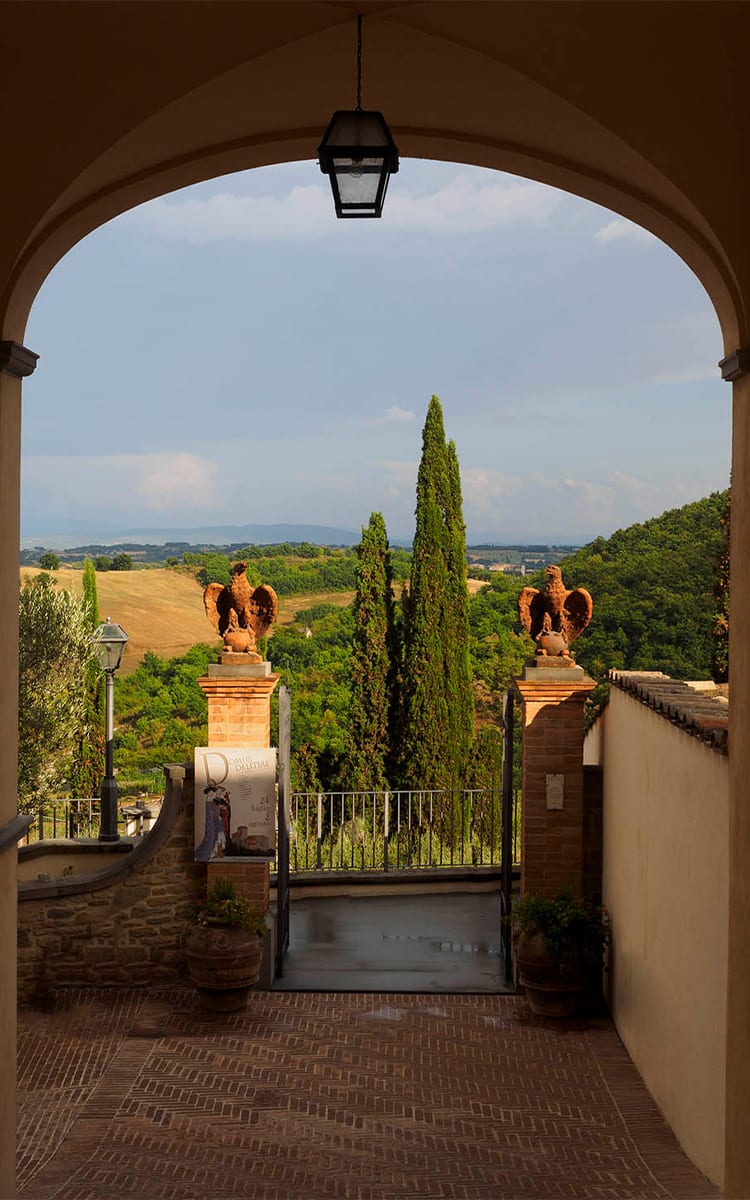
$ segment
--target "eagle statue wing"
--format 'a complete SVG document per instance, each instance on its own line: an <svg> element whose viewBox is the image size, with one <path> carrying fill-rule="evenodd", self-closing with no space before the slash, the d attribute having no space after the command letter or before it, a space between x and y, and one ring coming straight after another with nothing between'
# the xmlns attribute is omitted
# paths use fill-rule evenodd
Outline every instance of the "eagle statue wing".
<svg viewBox="0 0 750 1200"><path fill-rule="evenodd" d="M563 609L562 632L569 644L577 638L589 624L593 610L593 602L588 590L579 587L568 592L565 598Z"/></svg>
<svg viewBox="0 0 750 1200"><path fill-rule="evenodd" d="M262 638L268 631L276 619L278 611L278 600L274 589L268 585L259 585L252 593L248 607L248 625L253 631L256 638Z"/></svg>
<svg viewBox="0 0 750 1200"><path fill-rule="evenodd" d="M531 607L533 599L540 594L537 588L525 587L519 592L518 599L518 607L520 622L525 631L530 633L532 622Z"/></svg>
<svg viewBox="0 0 750 1200"><path fill-rule="evenodd" d="M204 591L203 598L207 618L216 631L223 636L228 626L232 609L231 597L225 587L217 582L209 584Z"/></svg>
<svg viewBox="0 0 750 1200"><path fill-rule="evenodd" d="M518 599L518 605L520 621L524 629L529 633L533 639L543 630L546 608L545 594L534 587L526 587L521 590Z"/></svg>

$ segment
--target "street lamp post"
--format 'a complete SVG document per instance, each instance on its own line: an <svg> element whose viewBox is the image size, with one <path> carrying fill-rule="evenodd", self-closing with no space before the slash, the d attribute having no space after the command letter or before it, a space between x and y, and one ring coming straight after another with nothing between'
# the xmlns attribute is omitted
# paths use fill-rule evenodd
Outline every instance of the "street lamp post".
<svg viewBox="0 0 750 1200"><path fill-rule="evenodd" d="M106 677L106 758L105 773L101 785L101 805L99 841L112 842L119 840L118 825L118 789L113 766L114 704L114 674L120 664L125 645L129 639L122 627L108 619L96 629L93 638L98 661Z"/></svg>

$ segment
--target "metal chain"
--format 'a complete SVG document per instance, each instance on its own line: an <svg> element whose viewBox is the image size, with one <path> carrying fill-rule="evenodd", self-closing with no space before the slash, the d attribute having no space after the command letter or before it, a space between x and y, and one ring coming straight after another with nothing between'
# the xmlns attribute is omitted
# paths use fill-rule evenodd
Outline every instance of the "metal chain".
<svg viewBox="0 0 750 1200"><path fill-rule="evenodd" d="M356 106L357 110L362 110L362 15L358 13L357 18L357 102Z"/></svg>

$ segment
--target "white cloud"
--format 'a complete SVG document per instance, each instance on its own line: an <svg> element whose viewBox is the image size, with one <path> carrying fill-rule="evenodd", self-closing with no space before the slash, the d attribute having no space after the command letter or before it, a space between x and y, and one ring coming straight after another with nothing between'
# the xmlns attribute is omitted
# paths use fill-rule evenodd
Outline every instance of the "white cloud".
<svg viewBox="0 0 750 1200"><path fill-rule="evenodd" d="M385 497L389 501L402 498L405 492L410 493L413 497L419 465L416 461L409 462L405 461L383 460L374 464L375 468L381 473Z"/></svg>
<svg viewBox="0 0 750 1200"><path fill-rule="evenodd" d="M224 502L216 486L218 472L215 464L196 455L180 452L145 454L82 456L33 456L25 458L23 464L24 485L33 485L35 492L49 492L55 497L56 505L63 509L70 505L83 504L87 510L119 509L123 512L183 514L221 508Z"/></svg>
<svg viewBox="0 0 750 1200"><path fill-rule="evenodd" d="M395 405L386 409L382 416L376 417L365 417L351 421L350 423L359 427L363 426L374 429L379 428L399 427L410 423L416 419L416 415L413 411L404 409L399 406Z"/></svg>
<svg viewBox="0 0 750 1200"><path fill-rule="evenodd" d="M614 219L594 233L595 239L602 243L625 240L633 241L643 244L647 244L658 241L649 231L632 222L620 217Z"/></svg>
<svg viewBox="0 0 750 1200"><path fill-rule="evenodd" d="M337 225L330 194L323 182L292 186L282 195L249 195L223 191L207 197L186 195L159 198L137 208L125 218L168 239L200 245L228 239L252 243L286 239L306 240L333 232ZM424 234L477 234L546 223L563 198L563 194L538 183L463 171L435 190L416 192L392 186L387 201L387 220L382 223L389 233L409 231ZM310 163L311 179L316 168Z"/></svg>
<svg viewBox="0 0 750 1200"><path fill-rule="evenodd" d="M467 520L471 519L491 517L497 510L500 502L505 498L518 492L522 482L520 477L513 477L496 469L479 467L462 470L461 475L464 515Z"/></svg>

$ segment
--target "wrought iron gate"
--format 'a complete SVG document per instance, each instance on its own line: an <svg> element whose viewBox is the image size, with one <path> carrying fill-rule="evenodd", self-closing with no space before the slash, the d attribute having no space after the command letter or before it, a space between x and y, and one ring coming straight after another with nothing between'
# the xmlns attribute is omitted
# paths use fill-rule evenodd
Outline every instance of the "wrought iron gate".
<svg viewBox="0 0 750 1200"><path fill-rule="evenodd" d="M278 776L278 823L277 846L277 915L275 976L283 976L284 957L289 944L289 852L291 825L290 763L291 753L291 690L283 684L279 690L279 753Z"/></svg>
<svg viewBox="0 0 750 1200"><path fill-rule="evenodd" d="M502 785L501 913L504 918L502 928L502 944L506 983L510 984L513 979L513 968L511 930L508 922L512 909L512 901L514 826L513 759L514 749L514 697L511 689L504 693L503 706L503 740Z"/></svg>

